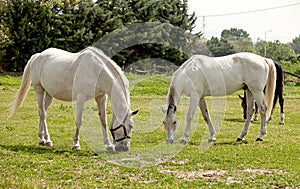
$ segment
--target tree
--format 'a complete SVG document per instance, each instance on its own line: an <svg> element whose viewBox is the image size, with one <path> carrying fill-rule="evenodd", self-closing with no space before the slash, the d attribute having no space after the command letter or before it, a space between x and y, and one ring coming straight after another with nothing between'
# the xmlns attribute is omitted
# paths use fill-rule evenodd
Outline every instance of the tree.
<svg viewBox="0 0 300 189"><path fill-rule="evenodd" d="M293 39L291 44L291 48L295 51L296 54L300 54L300 34L299 36Z"/></svg>
<svg viewBox="0 0 300 189"><path fill-rule="evenodd" d="M221 34L221 37L225 39L240 40L238 39L244 38L248 38L249 36L249 34L245 31L242 29L232 28L228 30L228 29L223 30Z"/></svg>
<svg viewBox="0 0 300 189"><path fill-rule="evenodd" d="M212 37L211 39L206 42L206 44L211 53L211 56L217 56L215 57L222 56L223 56L235 53L233 46L226 41L228 40L221 38L220 40L216 37Z"/></svg>
<svg viewBox="0 0 300 189"><path fill-rule="evenodd" d="M135 23L141 23L134 29L138 32L129 33L132 31L121 31L115 34L109 34L112 35L116 35L106 41L107 46L99 45L104 51L108 49L107 55L109 54L114 46L118 46L118 41L135 41L136 45L124 49L116 54L112 53L114 60L123 67L125 67L132 63L142 59L153 58L159 58L167 60L179 65L183 63L189 56L178 50L184 47L182 45L187 44L187 39L180 38L179 36L186 37L189 35L182 36L182 33L187 33L192 31L195 26L196 17L195 14L189 15L188 13L187 0L168 0L164 1L156 0L133 0L131 1L121 0L116 2L115 1L117 9L112 9L115 15L121 15L120 17L124 26L125 26ZM154 45L153 41L165 42L163 44L174 43L178 46L172 47L162 45L158 43ZM154 24L148 23L154 27L152 28L143 28L143 23L151 22ZM183 29L180 36L180 32L172 30L174 26ZM158 23L169 23L164 25ZM197 34L199 38L202 34Z"/></svg>
<svg viewBox="0 0 300 189"><path fill-rule="evenodd" d="M8 36L10 43L5 43L4 48L0 53L6 53L4 58L12 60L7 70L19 71L23 69L30 56L47 48L52 47L61 48L68 51L77 52L88 46L92 45L99 39L118 28L136 23L151 22L156 21L165 23L169 23L180 28L185 32L191 32L195 25L196 18L195 14L188 15L187 0L168 0L164 1L156 0L85 0L62 0L56 1L45 0L41 1L35 0L9 0L5 1L1 1L0 19L1 29L6 34L0 36ZM130 47L112 57L120 66L125 66L137 60L152 57L161 57L165 59L170 60L177 64L181 64L188 57L176 49L155 44L139 44L138 46ZM168 27L162 29L160 33L149 33L141 38L151 38L159 36L163 37L168 36L167 40L189 41L186 39L178 39L176 35L169 35L173 31ZM131 40L135 37L134 33L127 35L123 35L122 39L116 38L105 42L112 48L118 45L119 40ZM104 50L109 49L109 47L102 49Z"/></svg>
<svg viewBox="0 0 300 189"><path fill-rule="evenodd" d="M11 43L7 44L6 48L6 54L4 58L12 58L12 64L10 64L8 69L15 71L18 71L22 69L26 63L26 61L33 53L38 52L42 49L48 46L51 40L46 36L50 31L50 27L48 23L51 19L50 11L44 4L34 1L14 0L10 0L6 2L6 4L3 13L1 17L1 22L7 30L7 35Z"/></svg>
<svg viewBox="0 0 300 189"><path fill-rule="evenodd" d="M286 60L290 59L291 57L295 56L295 52L290 48L289 48L287 44L284 44L277 40L273 42L269 42L263 41L261 40L256 43L255 48L257 53L262 56L265 56L265 47L266 49L266 57L277 61Z"/></svg>
<svg viewBox="0 0 300 189"><path fill-rule="evenodd" d="M222 31L221 35L221 39L224 39L228 41L228 43L232 45L234 50L237 52L254 52L254 49L252 41L247 32L242 29L232 28L229 30L226 29Z"/></svg>

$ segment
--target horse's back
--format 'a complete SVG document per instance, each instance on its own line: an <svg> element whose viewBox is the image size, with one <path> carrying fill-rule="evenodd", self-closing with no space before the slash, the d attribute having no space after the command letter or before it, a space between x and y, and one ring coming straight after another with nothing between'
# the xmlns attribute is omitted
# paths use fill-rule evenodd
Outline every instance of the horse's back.
<svg viewBox="0 0 300 189"><path fill-rule="evenodd" d="M191 92L191 90L195 90L202 95L207 96L222 96L230 94L244 87L244 85L249 85L256 82L260 84L260 80L266 80L267 68L267 64L264 58L258 55L250 53L238 53L234 54L221 57L210 57L203 55L194 55L183 64L174 74L173 80L177 82L185 83L183 85L184 90ZM186 86L194 86L193 88Z"/></svg>
<svg viewBox="0 0 300 189"><path fill-rule="evenodd" d="M44 88L49 94L55 98L68 101L72 100L72 88L73 84L74 72L76 66L74 63L80 53L72 53L59 49L53 48L49 48L38 54L34 61L30 64L32 82L34 86L40 86Z"/></svg>
<svg viewBox="0 0 300 189"><path fill-rule="evenodd" d="M109 90L107 84L108 80L114 80L120 76L126 84L127 81L120 67L115 63L100 50L94 47L89 47L77 53L71 53L60 49L52 48L46 50L36 55L37 57L31 63L30 69L31 73L32 82L34 86L40 86L52 96L57 99L67 101L76 100L78 94L85 94L89 99L98 93L102 93ZM95 91L95 86L98 89Z"/></svg>

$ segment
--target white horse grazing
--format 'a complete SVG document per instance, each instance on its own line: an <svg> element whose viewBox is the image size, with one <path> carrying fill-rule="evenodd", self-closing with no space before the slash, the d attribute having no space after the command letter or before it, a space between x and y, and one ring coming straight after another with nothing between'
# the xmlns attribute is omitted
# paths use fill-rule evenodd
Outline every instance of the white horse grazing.
<svg viewBox="0 0 300 189"><path fill-rule="evenodd" d="M215 135L216 133L210 118L205 100L205 96L223 96L231 94L240 89L246 89L248 108L247 113L247 117L243 131L237 140L240 141L246 136L253 112L254 98L259 107L261 116L261 131L256 141L263 141L263 136L267 133L266 128L266 116L269 117L272 108L276 79L276 70L272 60L250 53L238 53L232 55L214 58L200 55L193 56L182 65L173 75L167 98L167 109L163 110L165 114L163 123L164 123L166 131L167 143L173 143L176 126L177 124L176 111L181 95L184 93L190 97L190 101L186 124L186 129L184 134L180 140L181 143L186 143L186 138L189 136L191 123L197 106L199 106L203 116L208 125L210 133L209 142L213 142L216 140ZM266 105L263 97L263 90L266 85Z"/></svg>
<svg viewBox="0 0 300 189"><path fill-rule="evenodd" d="M21 85L16 98L12 107L10 116L12 116L25 99L30 87L31 81L34 86L40 119L38 135L40 139L39 144L41 145L52 146L52 142L49 135L46 122L46 113L49 106L54 98L65 101L76 101L76 130L74 138L74 144L73 149L80 149L79 138L79 133L83 118L83 111L85 102L89 99L95 98L98 108L100 119L102 126L103 141L107 150L128 150L130 146L130 140L133 124L133 117L138 111L130 112L130 97L128 88L129 82L117 64L98 49L93 47L89 47L77 53L72 53L58 49L52 48L46 50L41 53L37 53L31 57L26 66L24 72ZM106 114L106 105L107 95L111 98L113 114L113 118L110 125L110 129L116 145L111 144L106 128L107 123Z"/></svg>

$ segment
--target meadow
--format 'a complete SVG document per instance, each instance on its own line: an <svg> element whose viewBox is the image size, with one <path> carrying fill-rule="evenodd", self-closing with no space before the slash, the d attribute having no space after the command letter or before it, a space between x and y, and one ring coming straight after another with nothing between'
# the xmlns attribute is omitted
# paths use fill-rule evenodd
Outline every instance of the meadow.
<svg viewBox="0 0 300 189"><path fill-rule="evenodd" d="M300 85L286 85L284 90L285 106L285 125L279 125L279 104L275 109L272 122L267 125L268 133L263 142L254 142L260 130L260 121L251 124L249 133L243 142L235 142L243 127L244 121L238 95L244 93L240 91L223 99L208 98L208 102L211 112L211 116L217 119L216 123L221 125L217 137L217 141L209 146L205 146L205 137L207 126L198 109L192 127L192 135L186 145L178 144L178 139L184 127L185 117L187 111L188 97L182 97L181 104L178 111L179 123L175 144L171 145L165 144L165 133L162 121L163 115L160 111L160 106L164 106L171 75L141 75L127 74L131 87L131 110L140 109L139 113L135 118L135 124L131 144L131 149L127 152L107 152L104 148L101 139L99 120L97 122L97 112L92 101L87 103L81 135L81 150L75 151L71 150L75 126L73 103L54 100L48 111L48 127L53 143L53 147L38 146L38 114L34 91L32 87L24 103L12 118L7 119L9 108L20 85L21 77L0 76L0 188L7 188L300 188ZM108 122L111 118L111 108L108 102ZM225 106L213 106L220 101L225 102ZM225 113L220 112L224 107Z"/></svg>

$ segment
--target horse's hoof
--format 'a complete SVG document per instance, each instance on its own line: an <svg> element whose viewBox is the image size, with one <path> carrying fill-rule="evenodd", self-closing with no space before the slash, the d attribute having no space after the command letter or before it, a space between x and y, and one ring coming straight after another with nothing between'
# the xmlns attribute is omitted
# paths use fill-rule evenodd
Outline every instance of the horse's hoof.
<svg viewBox="0 0 300 189"><path fill-rule="evenodd" d="M80 150L81 149L80 145L74 145L72 148L72 150Z"/></svg>
<svg viewBox="0 0 300 189"><path fill-rule="evenodd" d="M238 137L236 141L239 142L243 141L243 139L239 138Z"/></svg>
<svg viewBox="0 0 300 189"><path fill-rule="evenodd" d="M53 145L52 141L49 141L45 143L45 146L51 146L49 147L53 146Z"/></svg>
<svg viewBox="0 0 300 189"><path fill-rule="evenodd" d="M40 140L38 144L42 146L45 146L46 145L46 141L44 140Z"/></svg>
<svg viewBox="0 0 300 189"><path fill-rule="evenodd" d="M216 139L208 139L208 143L216 142Z"/></svg>
<svg viewBox="0 0 300 189"><path fill-rule="evenodd" d="M179 142L180 144L184 144L185 145L187 143L185 139L180 139Z"/></svg>
<svg viewBox="0 0 300 189"><path fill-rule="evenodd" d="M257 138L256 140L257 142L264 141L264 139L262 138Z"/></svg>
<svg viewBox="0 0 300 189"><path fill-rule="evenodd" d="M282 121L279 122L280 125L284 125L284 122Z"/></svg>

